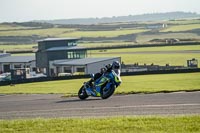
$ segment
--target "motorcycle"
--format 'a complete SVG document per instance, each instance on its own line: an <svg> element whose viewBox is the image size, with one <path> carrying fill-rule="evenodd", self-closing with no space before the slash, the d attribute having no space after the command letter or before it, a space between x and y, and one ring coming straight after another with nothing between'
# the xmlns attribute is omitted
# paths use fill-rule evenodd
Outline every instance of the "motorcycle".
<svg viewBox="0 0 200 133"><path fill-rule="evenodd" d="M102 99L106 99L110 97L115 91L116 88L120 85L122 81L120 77L120 73L118 73L113 70L109 71L111 72L107 72L103 74L100 78L95 81L94 81L93 85L90 85L89 82L84 82L82 87L81 87L78 92L78 96L82 101L90 96L97 97L101 97Z"/></svg>

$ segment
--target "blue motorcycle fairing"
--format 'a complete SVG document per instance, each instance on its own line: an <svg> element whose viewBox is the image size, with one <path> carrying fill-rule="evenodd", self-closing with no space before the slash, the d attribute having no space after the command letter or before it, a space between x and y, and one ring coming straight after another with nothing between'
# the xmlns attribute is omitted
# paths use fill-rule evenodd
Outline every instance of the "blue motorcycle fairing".
<svg viewBox="0 0 200 133"><path fill-rule="evenodd" d="M112 86L110 85L114 85L118 86L121 82L121 79L118 79L118 78L117 74L113 71L110 72L105 74L104 74L98 79L94 82L94 89L90 87L91 86L86 87L86 93L89 95L96 97L100 96L100 92L102 85L104 85L106 83L105 89L106 87L105 91L110 90L108 89ZM117 76L117 80L116 78Z"/></svg>
<svg viewBox="0 0 200 133"><path fill-rule="evenodd" d="M86 87L86 91L87 95L90 95L96 97L97 96L95 92L93 91L91 87L87 88Z"/></svg>

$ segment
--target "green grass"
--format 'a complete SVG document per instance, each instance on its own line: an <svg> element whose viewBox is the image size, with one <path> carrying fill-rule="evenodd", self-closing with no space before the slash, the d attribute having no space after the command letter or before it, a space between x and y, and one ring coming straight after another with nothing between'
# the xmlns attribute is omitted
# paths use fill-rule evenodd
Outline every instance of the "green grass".
<svg viewBox="0 0 200 133"><path fill-rule="evenodd" d="M33 46L37 46L37 44L10 44L8 45L0 45L0 50L5 50L9 51L9 50L13 51L18 50L32 50L33 48Z"/></svg>
<svg viewBox="0 0 200 133"><path fill-rule="evenodd" d="M172 66L187 66L187 60L190 59L194 58L200 60L200 54L145 54L136 54L130 55L126 54L121 56L123 61L128 64L131 63L133 64L137 62L140 64L145 64L149 65L153 63L153 64L157 65L166 66L164 65L168 64ZM198 66L200 66L200 62L198 62Z"/></svg>
<svg viewBox="0 0 200 133"><path fill-rule="evenodd" d="M200 23L200 19L184 19L180 20L173 20L167 21L167 24L183 24L181 25L186 24L199 24Z"/></svg>
<svg viewBox="0 0 200 133"><path fill-rule="evenodd" d="M170 27L160 31L164 32L168 32L171 31L172 32L176 32L187 31L195 29L200 29L200 24L184 24L186 25L182 25L170 26Z"/></svg>
<svg viewBox="0 0 200 133"><path fill-rule="evenodd" d="M75 30L76 29L62 28L50 28L46 29L36 29L32 30L34 29L26 30L28 29L24 30L18 30L4 31L0 31L0 36L29 36L36 35L45 37L50 36L57 36L59 35L67 32L67 33Z"/></svg>
<svg viewBox="0 0 200 133"><path fill-rule="evenodd" d="M62 34L60 34L59 37L116 37L121 35L134 34L149 31L145 29L124 29L126 30L121 30L105 31L78 31Z"/></svg>
<svg viewBox="0 0 200 133"><path fill-rule="evenodd" d="M148 41L155 39L163 39L170 38L185 39L193 39L191 38L196 39L200 39L200 36L194 33L167 33L163 34L159 34L145 35L138 35L136 39L138 41L136 42L143 43L148 43L146 42L150 43Z"/></svg>
<svg viewBox="0 0 200 133"><path fill-rule="evenodd" d="M154 75L150 75L132 76L128 76L122 77L123 82L119 88L117 89L116 93L146 93L165 92L181 91L185 90L189 91L196 90L200 90L200 73L188 73L186 74L168 74Z"/></svg>
<svg viewBox="0 0 200 133"><path fill-rule="evenodd" d="M167 64L171 65L186 66L187 66L187 60L194 58L195 58L198 60L200 60L200 55L199 53L169 53L161 54L163 53L154 54L156 53L140 54L141 53L133 54L127 52L135 52L154 51L175 51L194 50L200 50L199 45L198 46L192 45L189 46L175 46L157 47L140 48L136 48L118 49L114 49L108 50L101 52L99 50L93 51L88 52L88 56L91 57L113 57L120 56L122 60L125 64L133 64L135 63L144 64L146 63L148 65L152 64L152 63L156 65L161 65L163 66ZM198 62L198 66L200 66L200 61ZM119 53L122 52L124 53Z"/></svg>
<svg viewBox="0 0 200 133"><path fill-rule="evenodd" d="M87 132L94 133L147 133L145 132L158 133L200 133L200 115L193 115L191 116L142 116L138 117L134 116L124 117L119 117L97 118L70 118L48 119L38 119L16 120L0 120L0 132L4 133L23 132L43 133L44 132L52 133L57 132L80 133L89 133Z"/></svg>
<svg viewBox="0 0 200 133"><path fill-rule="evenodd" d="M35 56L35 53L20 53L18 54L12 54L12 56Z"/></svg>
<svg viewBox="0 0 200 133"><path fill-rule="evenodd" d="M130 64L139 63L141 65L145 64L149 65L153 63L154 65L158 65L165 66L167 64L171 65L172 66L187 66L187 60L191 60L193 58L200 60L200 54L199 53L181 54L172 53L168 54L134 54L126 53L122 54L118 53L102 53L96 54L88 53L88 57L121 57L121 60L126 64ZM200 66L200 61L198 62L198 66Z"/></svg>
<svg viewBox="0 0 200 133"><path fill-rule="evenodd" d="M23 29L27 29L32 28L34 27L25 27L13 24L0 24L0 30L18 30L21 29L19 30Z"/></svg>
<svg viewBox="0 0 200 133"><path fill-rule="evenodd" d="M120 35L133 34L149 31L145 29L125 29L121 30L105 31L77 31L77 29L63 28L57 28L39 29L26 29L18 30L10 28L10 30L6 31L0 31L0 36L29 36L36 35L45 37L47 36L64 37L116 37ZM0 29L2 28L3 30L3 27L0 27ZM7 28L5 27L4 27L5 29ZM0 26L2 26L1 24Z"/></svg>
<svg viewBox="0 0 200 133"><path fill-rule="evenodd" d="M169 91L167 92L182 91L189 91L200 90L200 73L185 73L181 74L168 74L152 75L130 76L123 76L122 78L122 82L121 86L118 87L115 93L118 94L123 93L147 93L164 92ZM75 79L73 80L63 80L57 81L41 82L22 84L18 84L14 86L1 86L0 89L0 94L65 94L66 96L77 95L77 93L83 82L88 80L90 79Z"/></svg>
<svg viewBox="0 0 200 133"><path fill-rule="evenodd" d="M78 46L87 47L108 47L117 46L121 46L132 45L136 43L130 42L117 41L113 41L111 42L90 42L78 43Z"/></svg>
<svg viewBox="0 0 200 133"><path fill-rule="evenodd" d="M1 86L0 89L0 94L10 94L14 93L23 94L49 94L47 93L57 94L62 93L68 95L77 94L78 90L81 86L84 81L89 80L87 79L76 79L74 80L66 80L54 81L46 82L32 83L22 84L18 84L14 86Z"/></svg>

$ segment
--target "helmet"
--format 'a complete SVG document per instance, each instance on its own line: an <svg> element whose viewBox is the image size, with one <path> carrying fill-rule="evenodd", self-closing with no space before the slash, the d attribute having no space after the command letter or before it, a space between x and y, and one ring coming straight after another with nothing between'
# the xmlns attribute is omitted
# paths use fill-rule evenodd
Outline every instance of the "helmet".
<svg viewBox="0 0 200 133"><path fill-rule="evenodd" d="M112 65L113 69L119 69L120 68L120 64L119 61L113 61Z"/></svg>

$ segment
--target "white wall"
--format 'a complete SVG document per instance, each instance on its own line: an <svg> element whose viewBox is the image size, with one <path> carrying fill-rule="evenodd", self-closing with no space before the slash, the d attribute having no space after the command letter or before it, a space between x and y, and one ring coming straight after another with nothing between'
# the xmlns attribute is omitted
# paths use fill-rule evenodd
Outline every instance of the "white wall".
<svg viewBox="0 0 200 133"><path fill-rule="evenodd" d="M121 64L121 58L119 57L116 58L107 60L100 62L89 64L86 66L86 74L90 74L100 72L100 70L101 68L106 66L108 64L112 64L113 61L119 61Z"/></svg>
<svg viewBox="0 0 200 133"><path fill-rule="evenodd" d="M106 66L108 64L112 64L114 60L115 61L119 61L121 64L121 58L119 57L117 57L115 58L102 61L89 64L81 66L74 66L74 65L72 66L70 65L72 72L72 73L76 73L77 68L84 67L85 67L85 74L90 74L100 72L100 70L101 68ZM56 70L56 66L53 65L53 62L51 62L49 63L50 67L51 70L51 68L55 70L53 71L56 73L58 73ZM59 66L59 67L61 71L61 73L64 73L64 66Z"/></svg>

